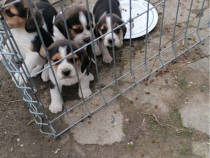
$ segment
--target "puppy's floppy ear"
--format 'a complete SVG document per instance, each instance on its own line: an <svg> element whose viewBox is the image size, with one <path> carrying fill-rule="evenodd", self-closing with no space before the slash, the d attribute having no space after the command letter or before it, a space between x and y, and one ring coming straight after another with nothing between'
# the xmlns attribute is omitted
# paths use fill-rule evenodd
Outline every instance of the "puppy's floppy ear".
<svg viewBox="0 0 210 158"><path fill-rule="evenodd" d="M82 61L81 70L82 74L86 69L86 74L89 75L89 68L90 62L90 58L85 50L81 50L82 52Z"/></svg>
<svg viewBox="0 0 210 158"><path fill-rule="evenodd" d="M34 20L30 11L30 9L27 9L27 18L25 26L25 30L30 33L35 32L37 30L36 27ZM40 13L36 8L33 8L33 12L37 21L37 22L40 28L41 27L43 26L43 21Z"/></svg>
<svg viewBox="0 0 210 158"><path fill-rule="evenodd" d="M125 25L122 26L123 34L123 38L124 38L127 31L127 29Z"/></svg>
<svg viewBox="0 0 210 158"><path fill-rule="evenodd" d="M98 31L98 29L97 24L94 29L94 33L96 38L98 38L100 35Z"/></svg>

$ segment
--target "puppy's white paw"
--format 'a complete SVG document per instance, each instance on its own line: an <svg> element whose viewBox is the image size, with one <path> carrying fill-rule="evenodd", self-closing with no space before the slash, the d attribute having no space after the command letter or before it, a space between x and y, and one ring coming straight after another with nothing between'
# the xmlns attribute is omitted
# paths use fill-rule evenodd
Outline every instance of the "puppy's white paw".
<svg viewBox="0 0 210 158"><path fill-rule="evenodd" d="M38 65L32 69L31 74L33 75L40 71L42 69L43 65Z"/></svg>
<svg viewBox="0 0 210 158"><path fill-rule="evenodd" d="M24 82L24 80L27 82L27 80L25 76L23 73L22 76L19 73L15 73L15 75L14 76L15 78L12 78L12 79L15 82L15 79L16 79L19 85L23 85ZM23 77L22 76L23 76ZM23 79L24 78L24 79Z"/></svg>
<svg viewBox="0 0 210 158"><path fill-rule="evenodd" d="M89 97L92 93L93 92L89 89L91 88L85 88L83 89L82 90L84 99L85 98ZM82 94L80 90L79 91L79 97L82 98Z"/></svg>
<svg viewBox="0 0 210 158"><path fill-rule="evenodd" d="M94 76L90 73L89 72L89 76L88 76L90 81L93 81L94 80Z"/></svg>
<svg viewBox="0 0 210 158"><path fill-rule="evenodd" d="M45 71L43 71L41 75L41 79L45 82L49 81L49 74L47 70Z"/></svg>
<svg viewBox="0 0 210 158"><path fill-rule="evenodd" d="M60 105L56 103L51 103L49 107L49 110L53 113L57 113L61 111L62 111L62 104Z"/></svg>
<svg viewBox="0 0 210 158"><path fill-rule="evenodd" d="M103 56L103 62L107 63L111 63L112 59L112 57L108 54L104 55Z"/></svg>
<svg viewBox="0 0 210 158"><path fill-rule="evenodd" d="M96 41L95 46L95 52L96 56L98 56L102 54L98 45Z"/></svg>

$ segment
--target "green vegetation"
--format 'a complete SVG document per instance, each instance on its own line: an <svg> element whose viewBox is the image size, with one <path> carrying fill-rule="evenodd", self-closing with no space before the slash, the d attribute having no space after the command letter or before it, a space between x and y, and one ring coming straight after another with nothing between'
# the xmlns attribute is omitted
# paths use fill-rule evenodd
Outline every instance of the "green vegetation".
<svg viewBox="0 0 210 158"><path fill-rule="evenodd" d="M187 82L185 78L183 78L179 80L178 83L179 88L183 90L186 88L187 88Z"/></svg>
<svg viewBox="0 0 210 158"><path fill-rule="evenodd" d="M191 149L187 146L184 146L181 150L181 154L184 156L188 154L190 150Z"/></svg>
<svg viewBox="0 0 210 158"><path fill-rule="evenodd" d="M141 43L139 46L139 50L140 50L144 47L143 46Z"/></svg>
<svg viewBox="0 0 210 158"><path fill-rule="evenodd" d="M127 127L123 127L123 133L126 134L128 130L128 128Z"/></svg>
<svg viewBox="0 0 210 158"><path fill-rule="evenodd" d="M127 148L130 150L134 148L134 146L133 142L129 142L127 145Z"/></svg>

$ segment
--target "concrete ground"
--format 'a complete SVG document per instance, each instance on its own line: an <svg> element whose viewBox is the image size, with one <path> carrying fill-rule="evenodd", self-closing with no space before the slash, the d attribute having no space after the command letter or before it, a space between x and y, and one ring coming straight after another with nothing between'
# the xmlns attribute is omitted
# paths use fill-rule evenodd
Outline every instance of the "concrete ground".
<svg viewBox="0 0 210 158"><path fill-rule="evenodd" d="M0 135L2 139L0 146L0 157L62 157L95 158L101 157L108 158L138 158L142 157L149 158L206 158L210 157L210 145L209 141L210 131L209 81L209 38L204 41L181 56L174 62L169 64L162 69L156 72L143 82L138 84L114 100L94 114L68 131L56 140L40 134L35 123L26 125L32 118L17 92L13 84L7 89L9 74L3 69L0 77L1 85L2 113L1 124L2 134ZM162 50L170 45L172 36L177 3L176 1L168 0L166 4L166 10L163 29L162 44ZM122 49L117 50L117 75L119 76L129 71L129 41L125 41L124 45ZM185 1L181 1L176 33L176 40L184 36L183 31L186 26L187 17L189 10L189 2ZM145 38L141 37L133 40L132 47L133 51L132 60L132 66L135 66L144 61L144 45ZM160 24L161 18L159 18L157 27L149 34L148 51L148 58L158 52L158 48L160 32ZM113 81L113 72L112 65L104 64L100 61L103 59L99 56L99 72L101 83L103 87ZM193 4L188 31L194 30L197 25L199 12L201 5L201 1L196 0ZM42 98L48 112L48 106L50 101L48 85L40 83L39 79L36 79L40 92L44 94ZM107 100L120 93L114 84L102 92ZM63 95L66 101L67 109L79 102L79 97L75 94L72 99L68 99L73 95L69 93ZM94 109L102 103L101 97L97 95L86 103L89 108ZM121 79L118 86L122 89L129 87L133 82L130 76ZM132 73L136 79L140 79L146 74L144 65ZM78 107L70 114L74 118L79 118L84 115L84 107ZM160 61L157 57L148 62L149 70L153 70L160 65ZM64 6L75 5L84 5L86 0L72 0L63 2ZM68 119L64 116L60 122L56 122L58 129L66 128L69 124ZM173 56L171 49L164 52L161 56L164 63L170 60ZM202 16L201 23L207 22L209 9L206 1L204 8L204 13ZM186 48L182 40L175 45L175 51L178 53ZM196 34L192 34L188 39L189 45L196 43L197 39ZM209 35L209 28L199 30L202 37ZM97 78L91 85L91 89L95 92L97 91ZM162 6L157 8L159 17L162 17ZM89 0L90 7L92 7L95 1ZM15 119L17 126L13 124L10 117ZM11 103L11 100L20 100L20 102ZM160 1L151 0L153 5ZM93 65L93 73L96 79L95 69ZM23 112L22 117L20 112L13 112L17 110ZM56 117L49 113L50 118ZM7 126L11 124L12 129ZM3 93L8 92L8 96ZM55 5L59 12L57 5Z"/></svg>

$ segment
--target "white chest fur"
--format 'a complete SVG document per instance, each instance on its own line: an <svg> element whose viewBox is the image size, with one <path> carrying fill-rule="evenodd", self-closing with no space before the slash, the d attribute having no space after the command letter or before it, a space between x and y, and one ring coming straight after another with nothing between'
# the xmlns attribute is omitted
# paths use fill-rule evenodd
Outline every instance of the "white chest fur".
<svg viewBox="0 0 210 158"><path fill-rule="evenodd" d="M31 42L37 34L36 32L34 33L29 33L27 32L23 29L11 29L12 34L16 42L21 53L24 59L25 55L25 53L33 52L30 50L31 44Z"/></svg>

